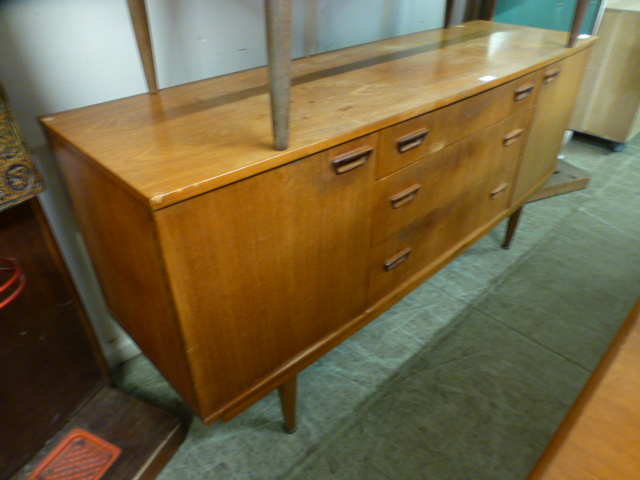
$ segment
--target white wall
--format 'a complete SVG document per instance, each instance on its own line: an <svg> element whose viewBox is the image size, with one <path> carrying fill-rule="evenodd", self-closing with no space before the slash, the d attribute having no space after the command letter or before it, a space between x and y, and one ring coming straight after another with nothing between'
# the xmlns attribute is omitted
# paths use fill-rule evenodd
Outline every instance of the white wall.
<svg viewBox="0 0 640 480"><path fill-rule="evenodd" d="M0 79L4 84L21 127L47 180L48 190L41 197L83 301L92 320L109 361L113 365L137 353L136 348L110 318L88 260L53 159L37 121L39 116L147 92L125 0L0 0ZM147 0L160 89L266 64L263 0ZM294 57L305 56L389 37L441 27L444 19L444 0L294 0Z"/></svg>

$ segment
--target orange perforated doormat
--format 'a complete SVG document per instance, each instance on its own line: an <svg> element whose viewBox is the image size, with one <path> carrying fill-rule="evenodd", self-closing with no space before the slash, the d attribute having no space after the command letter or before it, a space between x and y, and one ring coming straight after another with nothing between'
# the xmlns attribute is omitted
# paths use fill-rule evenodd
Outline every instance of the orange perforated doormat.
<svg viewBox="0 0 640 480"><path fill-rule="evenodd" d="M80 429L73 429L29 476L27 480L99 480L121 454L120 448L87 431Z"/></svg>

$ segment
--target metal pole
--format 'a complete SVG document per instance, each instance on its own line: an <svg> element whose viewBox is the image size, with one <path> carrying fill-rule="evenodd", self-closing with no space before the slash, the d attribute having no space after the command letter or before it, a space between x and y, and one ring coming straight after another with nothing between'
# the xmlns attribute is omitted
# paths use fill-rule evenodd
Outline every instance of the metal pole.
<svg viewBox="0 0 640 480"><path fill-rule="evenodd" d="M588 10L589 0L579 0L576 10L568 42L567 47L572 48L574 47L577 41L578 36L587 12Z"/></svg>
<svg viewBox="0 0 640 480"><path fill-rule="evenodd" d="M286 150L289 145L289 132L291 85L291 38L292 34L291 19L292 8L290 0L265 0L266 14L266 22L270 88L272 120L275 146L276 150Z"/></svg>

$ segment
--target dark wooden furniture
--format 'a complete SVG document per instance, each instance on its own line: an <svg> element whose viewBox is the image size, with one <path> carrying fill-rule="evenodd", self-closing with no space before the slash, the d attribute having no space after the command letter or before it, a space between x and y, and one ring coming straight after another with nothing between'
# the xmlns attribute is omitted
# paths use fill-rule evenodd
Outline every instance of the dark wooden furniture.
<svg viewBox="0 0 640 480"><path fill-rule="evenodd" d="M637 401L640 396L640 301L634 309L614 340L528 480L582 480L587 479L616 480L636 480L640 471L640 458L637 451L640 446L640 408Z"/></svg>
<svg viewBox="0 0 640 480"><path fill-rule="evenodd" d="M296 374L395 303L514 212L551 176L594 38L582 41L573 50L565 47L566 34L478 21L445 29L406 36L294 61L293 66L291 148L282 152L272 150L267 71L261 68L41 118L59 161L108 304L118 320L206 423L221 417L229 419L279 386L290 418Z"/></svg>
<svg viewBox="0 0 640 480"><path fill-rule="evenodd" d="M129 397L110 386L110 377L74 288L37 199L33 198L0 212L0 251L2 256L19 259L26 276L26 286L16 299L0 310L0 383L2 390L2 408L0 414L0 479L24 479L71 429L78 427L87 429L122 448L124 452L103 478L110 479L154 478L180 444L184 436L180 422L174 416Z"/></svg>

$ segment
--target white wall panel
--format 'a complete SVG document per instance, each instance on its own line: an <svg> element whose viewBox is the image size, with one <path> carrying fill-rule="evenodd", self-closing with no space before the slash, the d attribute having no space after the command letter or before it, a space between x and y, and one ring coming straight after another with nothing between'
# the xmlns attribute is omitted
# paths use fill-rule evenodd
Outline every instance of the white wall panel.
<svg viewBox="0 0 640 480"><path fill-rule="evenodd" d="M116 363L136 350L111 322L92 270L83 253L84 249L53 160L45 145L45 139L36 120L39 116L146 92L146 85L125 0L0 0L0 75L27 140L36 153L49 187L41 198L83 300L111 363ZM147 0L160 89L167 87L264 65L266 61L263 0ZM293 43L294 58L409 33L441 27L444 16L445 0L294 0Z"/></svg>

